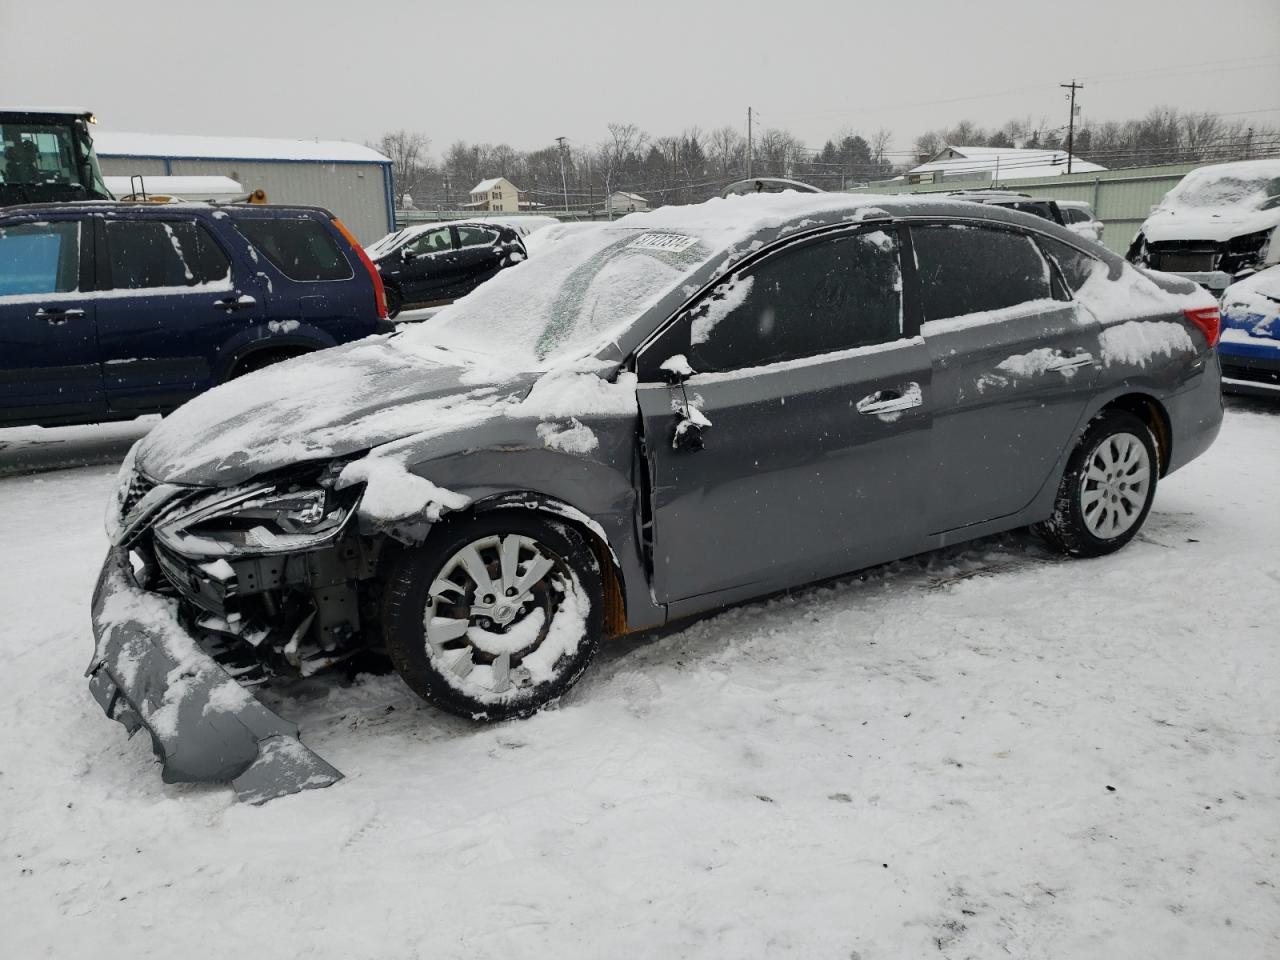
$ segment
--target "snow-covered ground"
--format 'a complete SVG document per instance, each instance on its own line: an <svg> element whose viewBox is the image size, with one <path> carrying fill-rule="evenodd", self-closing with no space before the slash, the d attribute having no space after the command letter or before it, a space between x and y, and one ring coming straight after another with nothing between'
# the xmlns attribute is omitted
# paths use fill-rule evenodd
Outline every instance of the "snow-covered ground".
<svg viewBox="0 0 1280 960"><path fill-rule="evenodd" d="M1280 957L1280 409L1250 404L1232 407L1216 447L1162 486L1144 534L1116 557L1061 562L1027 535L1012 535L899 563L644 638L616 642L561 705L528 721L480 728L422 706L394 676L365 676L350 686L319 677L293 687L274 705L303 725L306 742L348 775L339 785L254 807L237 804L229 788L163 786L143 736L130 741L90 698L81 675L89 657L88 597L105 545L101 519L115 469L107 464L0 479L0 730L0 957L26 958L214 956L340 958L534 957L1077 958ZM40 432L0 431L0 472L38 444ZM103 441L83 429L68 435L101 462ZM45 466L77 462L70 448Z"/></svg>

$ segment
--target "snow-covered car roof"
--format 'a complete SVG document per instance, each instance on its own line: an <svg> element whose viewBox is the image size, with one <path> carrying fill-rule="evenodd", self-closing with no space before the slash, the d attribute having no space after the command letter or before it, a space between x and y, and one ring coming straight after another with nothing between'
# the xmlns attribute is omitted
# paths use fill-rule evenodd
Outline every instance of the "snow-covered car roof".
<svg viewBox="0 0 1280 960"><path fill-rule="evenodd" d="M1269 199L1280 197L1280 158L1273 158L1204 166L1190 172L1165 196L1160 205L1164 208L1178 208L1244 207L1257 209Z"/></svg>

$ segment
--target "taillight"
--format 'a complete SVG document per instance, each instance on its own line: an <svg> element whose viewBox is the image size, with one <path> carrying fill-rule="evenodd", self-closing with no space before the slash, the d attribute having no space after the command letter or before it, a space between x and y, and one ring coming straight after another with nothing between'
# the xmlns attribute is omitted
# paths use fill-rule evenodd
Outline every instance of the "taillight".
<svg viewBox="0 0 1280 960"><path fill-rule="evenodd" d="M339 219L335 217L332 222L335 227L354 249L370 276L374 288L376 312L379 319L387 319L387 308L383 281L376 267L368 256L364 249L355 239Z"/></svg>
<svg viewBox="0 0 1280 960"><path fill-rule="evenodd" d="M1188 309L1184 310L1184 315L1202 331L1206 337L1209 347L1215 346L1219 338L1221 323L1219 307L1206 307L1204 308Z"/></svg>

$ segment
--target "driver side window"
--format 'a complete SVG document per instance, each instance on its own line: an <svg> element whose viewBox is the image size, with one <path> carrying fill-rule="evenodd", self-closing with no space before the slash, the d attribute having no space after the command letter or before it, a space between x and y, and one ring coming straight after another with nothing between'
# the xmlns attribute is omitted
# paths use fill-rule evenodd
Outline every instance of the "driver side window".
<svg viewBox="0 0 1280 960"><path fill-rule="evenodd" d="M448 251L452 249L452 241L449 228L445 227L429 231L408 242L404 248L407 253L414 256L418 256Z"/></svg>
<svg viewBox="0 0 1280 960"><path fill-rule="evenodd" d="M690 312L690 363L699 373L732 371L892 341L902 336L902 280L897 233L879 229L804 242L786 249L740 274L733 274Z"/></svg>

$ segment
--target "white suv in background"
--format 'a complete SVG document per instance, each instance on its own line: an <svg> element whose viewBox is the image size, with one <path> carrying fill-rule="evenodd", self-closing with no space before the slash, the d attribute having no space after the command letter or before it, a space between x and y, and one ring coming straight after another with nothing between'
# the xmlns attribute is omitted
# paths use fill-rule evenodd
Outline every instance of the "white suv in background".
<svg viewBox="0 0 1280 960"><path fill-rule="evenodd" d="M1058 200L1058 205L1063 216L1067 229L1087 238L1101 243L1105 226L1102 221L1098 220L1090 204L1084 201L1064 200Z"/></svg>

